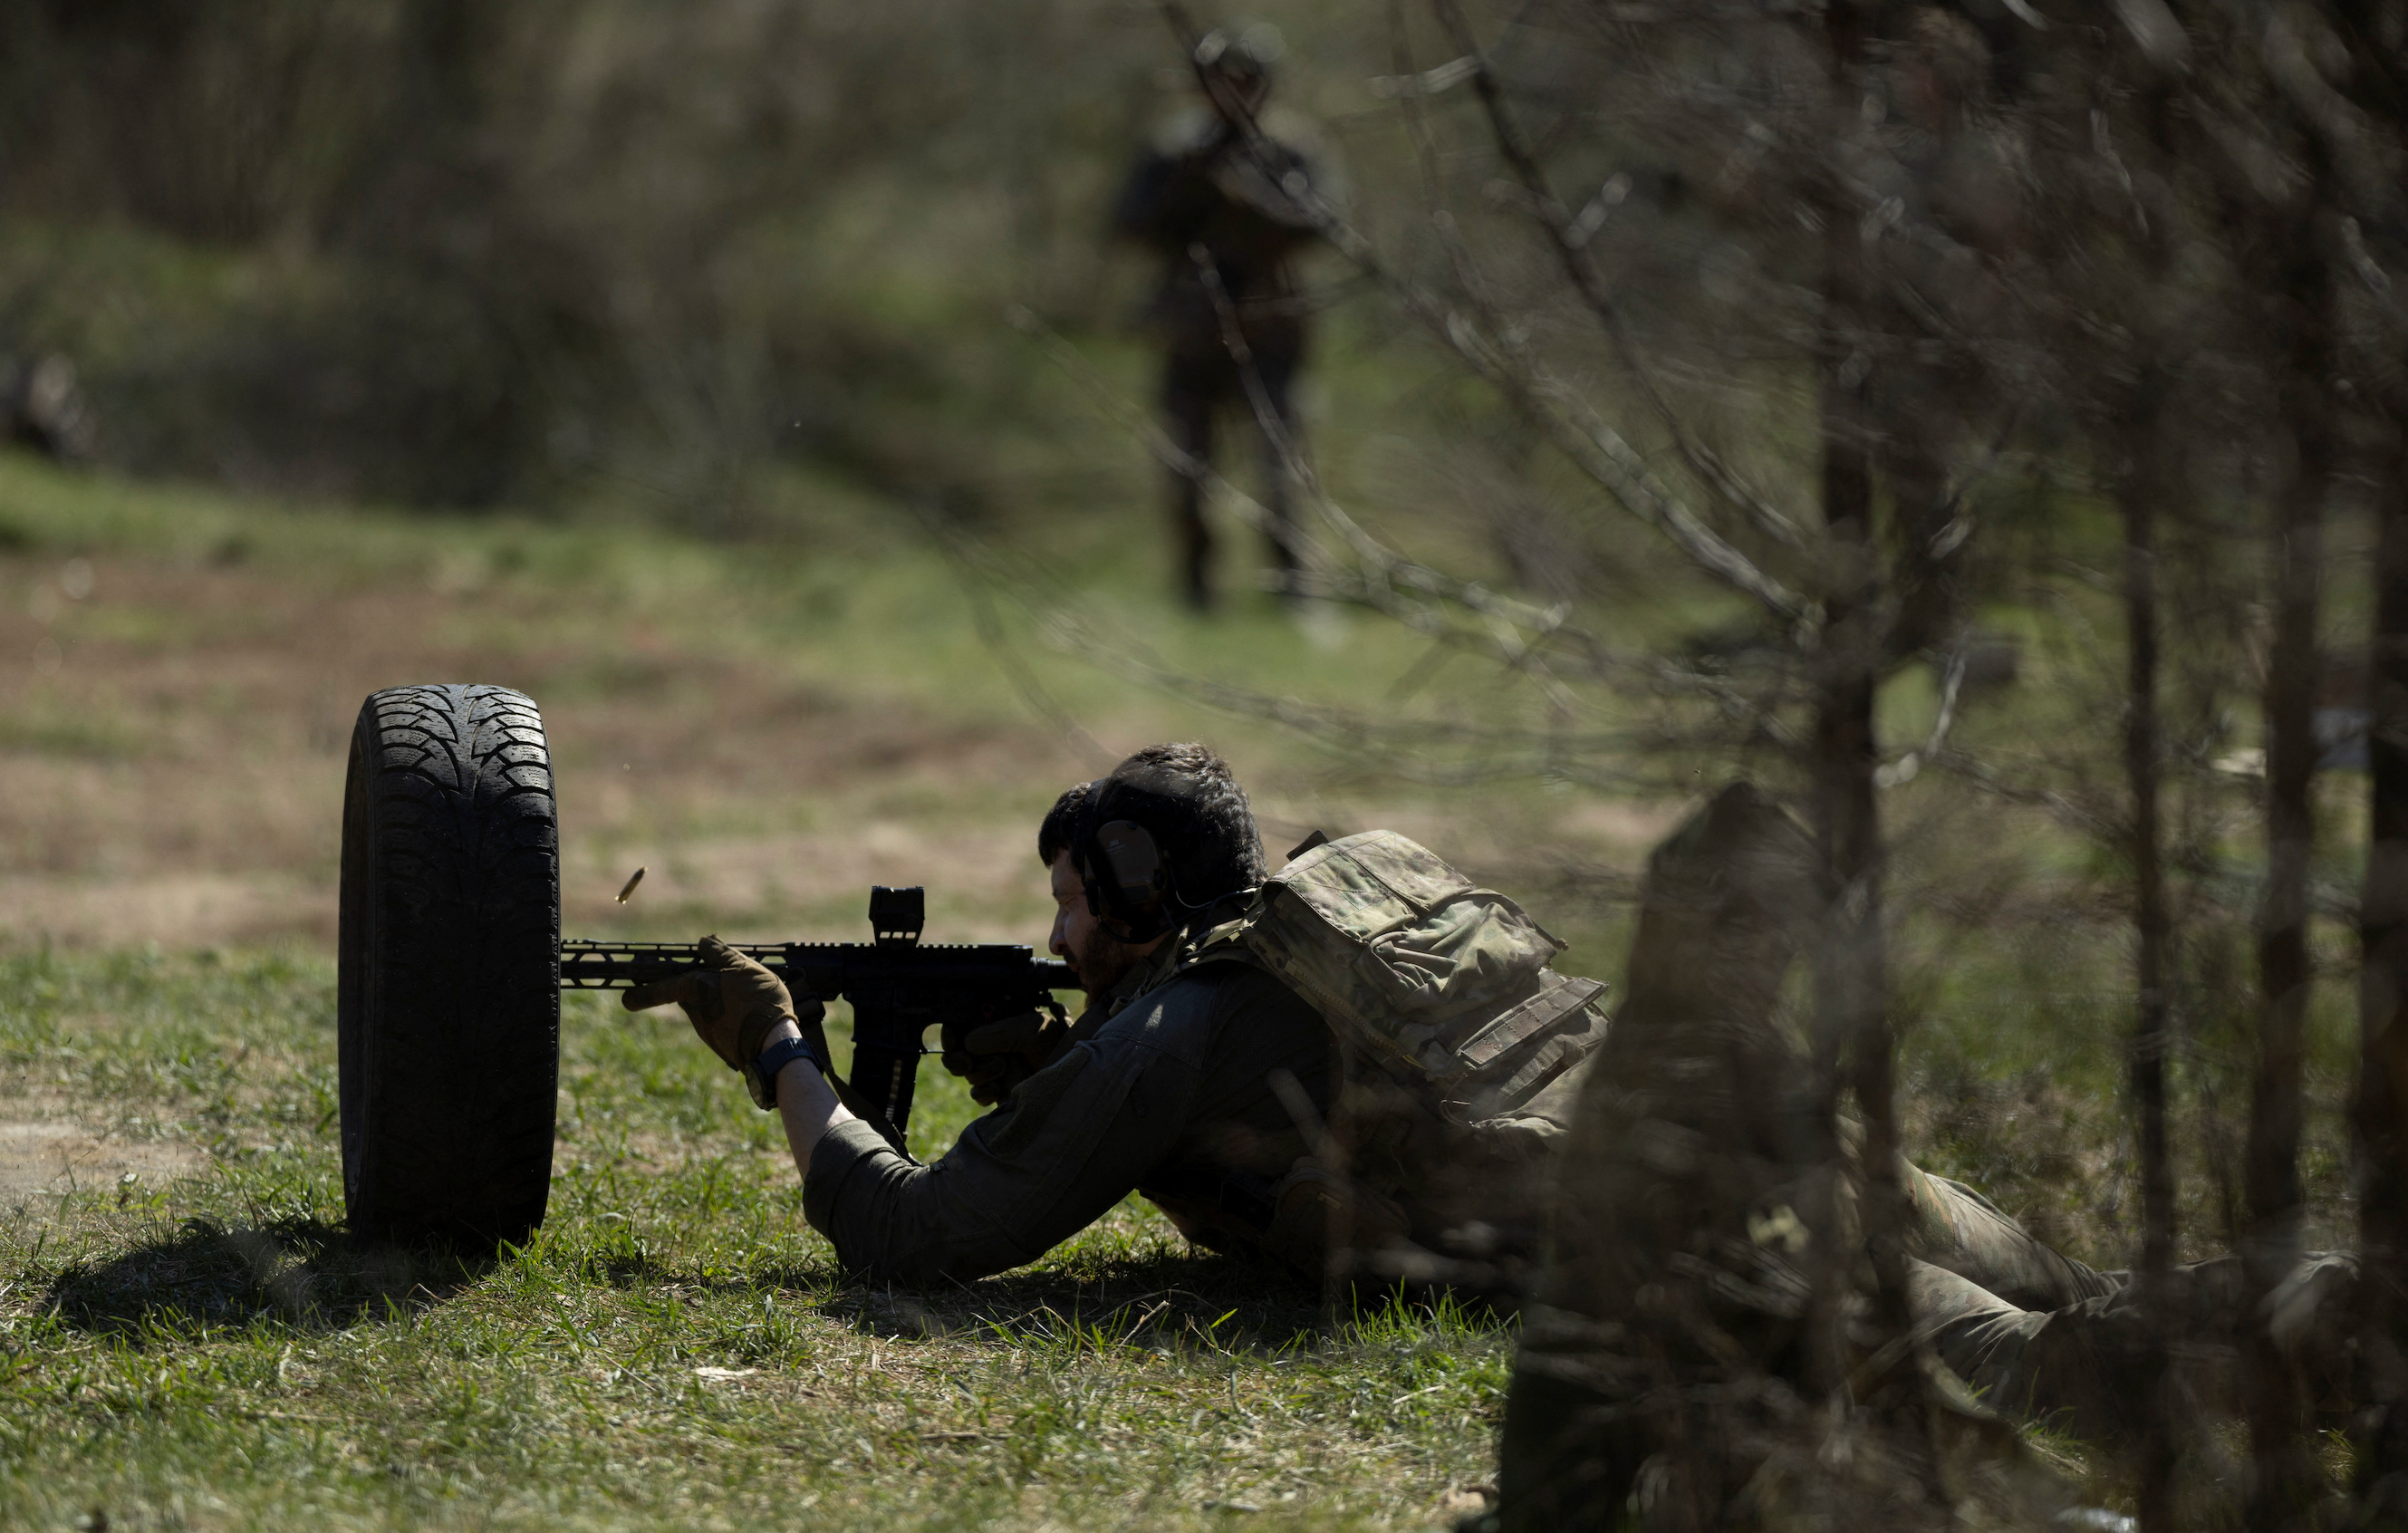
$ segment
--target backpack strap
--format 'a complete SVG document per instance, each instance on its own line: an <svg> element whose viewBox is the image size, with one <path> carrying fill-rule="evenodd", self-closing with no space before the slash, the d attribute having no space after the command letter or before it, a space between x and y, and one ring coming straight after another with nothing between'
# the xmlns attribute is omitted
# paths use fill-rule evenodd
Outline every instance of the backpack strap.
<svg viewBox="0 0 2408 1533"><path fill-rule="evenodd" d="M1228 959L1254 962L1246 946L1246 937L1263 909L1263 889L1244 890L1215 902L1216 908L1225 908L1233 901L1244 901L1238 913L1183 936L1171 973L1178 973L1204 963Z"/></svg>
<svg viewBox="0 0 2408 1533"><path fill-rule="evenodd" d="M1480 1069L1518 1043L1598 998L1608 987L1602 981L1560 974L1551 968L1542 971L1541 988L1456 1047L1455 1053L1461 1070Z"/></svg>
<svg viewBox="0 0 2408 1533"><path fill-rule="evenodd" d="M1219 898L1210 909L1242 899L1245 903L1241 913L1183 938L1172 960L1160 973L1121 1003L1124 1008L1199 967L1214 962L1237 962L1270 973L1268 967L1245 945L1245 934L1261 908L1261 889L1248 889Z"/></svg>

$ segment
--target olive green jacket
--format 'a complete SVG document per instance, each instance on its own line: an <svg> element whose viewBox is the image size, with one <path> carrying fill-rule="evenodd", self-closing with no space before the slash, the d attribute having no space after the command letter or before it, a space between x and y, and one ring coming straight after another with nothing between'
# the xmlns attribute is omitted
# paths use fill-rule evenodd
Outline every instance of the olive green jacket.
<svg viewBox="0 0 2408 1533"><path fill-rule="evenodd" d="M997 1107L971 1123L948 1153L924 1166L894 1150L867 1122L836 1125L816 1147L804 1182L806 1219L831 1240L848 1270L886 1280L977 1279L1030 1262L1097 1219L1135 1190L1175 1207L1197 1202L1242 1208L1306 1153L1302 1135L1268 1083L1274 1070L1292 1073L1319 1110L1329 1102L1328 1033L1318 1014L1271 977L1246 966L1213 963L1161 979L1172 954L1167 951L1091 1007L1073 1029L1069 1047Z"/></svg>

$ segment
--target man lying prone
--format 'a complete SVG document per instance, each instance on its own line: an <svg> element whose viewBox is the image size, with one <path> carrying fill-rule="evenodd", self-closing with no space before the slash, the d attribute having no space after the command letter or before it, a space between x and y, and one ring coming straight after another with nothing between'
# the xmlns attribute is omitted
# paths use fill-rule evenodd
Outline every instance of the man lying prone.
<svg viewBox="0 0 2408 1533"><path fill-rule="evenodd" d="M886 1280L973 1280L1032 1262L1137 1191L1157 1203L1186 1234L1211 1244L1256 1247L1318 1276L1327 1183L1297 1171L1311 1157L1302 1127L1272 1082L1292 1082L1312 1114L1326 1114L1331 1099L1329 1038L1315 1010L1261 968L1237 964L1180 965L1182 941L1245 900L1267 872L1247 795L1219 756L1201 745L1170 743L1140 750L1105 777L1065 792L1044 819L1036 840L1056 910L1048 947L1070 965L1089 1004L1068 1026L1036 1013L947 1039L944 1061L988 1108L939 1160L918 1165L847 1108L825 1075L825 1054L805 1047L791 998L773 974L712 938L704 947L714 972L693 973L625 996L630 1010L679 1001L706 1042L733 1068L780 1050L774 1097L804 1188L806 1219L831 1240L848 1270ZM1116 845L1137 832L1149 843L1161 873L1159 895L1142 910L1102 897Z"/></svg>

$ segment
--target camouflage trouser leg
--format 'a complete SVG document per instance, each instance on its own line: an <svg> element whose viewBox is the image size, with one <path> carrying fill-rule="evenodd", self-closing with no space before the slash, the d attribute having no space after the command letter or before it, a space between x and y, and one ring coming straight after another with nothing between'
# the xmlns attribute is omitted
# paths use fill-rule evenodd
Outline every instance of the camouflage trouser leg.
<svg viewBox="0 0 2408 1533"><path fill-rule="evenodd" d="M2014 1416L2054 1416L2078 1436L2102 1440L2134 1432L2161 1403L2149 1398L2148 1334L2140 1294L2127 1274L2082 1271L2109 1286L2102 1292L2045 1310L2022 1308L1956 1271L1919 1260L1909 1264L1910 1304L1934 1354L1991 1406ZM2231 1400L2233 1362L2249 1311L2241 1259L2225 1257L2176 1267L2169 1275L2166 1297L2167 1359L2185 1396ZM2346 1412L2350 1384L2347 1325L2358 1260L2348 1253L2304 1257L2266 1303L2276 1342L2299 1366L2322 1411Z"/></svg>
<svg viewBox="0 0 2408 1533"><path fill-rule="evenodd" d="M2078 1435L2097 1437L2128 1430L2139 1408L2132 1395L2143 1337L2124 1273L2101 1273L2048 1247L1971 1186L1907 1167L1905 1179L1918 1215L1909 1277L1911 1305L1935 1354L1992 1407L2016 1416L2057 1415Z"/></svg>
<svg viewBox="0 0 2408 1533"><path fill-rule="evenodd" d="M2135 1310L2119 1293L2045 1311L2021 1309L1956 1273L1916 1260L1909 1268L1909 1299L1922 1331L1936 1355L1991 1408L2015 1417L2055 1416L2078 1436L2096 1439L2118 1436L2135 1425L2137 1405L2117 1383L2128 1382L2141 1337Z"/></svg>
<svg viewBox="0 0 2408 1533"><path fill-rule="evenodd" d="M2047 1311L2115 1293L2125 1286L2125 1273L2101 1273L2066 1256L2034 1238L1983 1195L1970 1187L1906 1164L1904 1180L1917 1213L1917 1225L1909 1243L1912 1255L1962 1278L2021 1309Z"/></svg>

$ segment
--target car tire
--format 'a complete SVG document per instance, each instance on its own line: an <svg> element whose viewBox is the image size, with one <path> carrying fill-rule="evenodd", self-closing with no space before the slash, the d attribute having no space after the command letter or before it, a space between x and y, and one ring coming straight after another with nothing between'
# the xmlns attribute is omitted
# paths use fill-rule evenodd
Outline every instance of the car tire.
<svg viewBox="0 0 2408 1533"><path fill-rule="evenodd" d="M558 1077L560 908L557 819L548 748L539 710L524 695L496 686L451 684L388 688L366 699L352 735L344 806L338 946L339 1109L346 1210L355 1238L485 1252L526 1239L543 1220L548 1200Z"/></svg>

